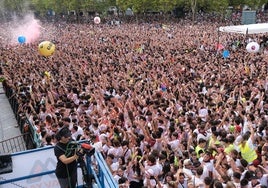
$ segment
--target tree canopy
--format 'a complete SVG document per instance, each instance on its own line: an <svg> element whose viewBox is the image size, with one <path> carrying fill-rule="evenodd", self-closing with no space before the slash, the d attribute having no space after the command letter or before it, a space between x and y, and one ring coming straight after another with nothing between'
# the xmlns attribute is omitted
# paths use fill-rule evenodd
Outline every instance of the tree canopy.
<svg viewBox="0 0 268 188"><path fill-rule="evenodd" d="M114 6L123 12L128 8L132 9L135 14L143 13L149 11L157 11L165 13L173 11L175 8L180 7L193 13L193 14L201 10L205 12L221 12L225 10L229 6L236 8L246 5L255 10L261 7L263 4L268 3L268 0L204 0L3 0L0 4L2 8L0 10L7 9L5 10L11 11L22 12L30 7L33 11L38 12L41 14L46 14L49 10L53 10L57 14L66 13L71 10L78 10L92 11L97 12L101 14L108 11L109 7Z"/></svg>

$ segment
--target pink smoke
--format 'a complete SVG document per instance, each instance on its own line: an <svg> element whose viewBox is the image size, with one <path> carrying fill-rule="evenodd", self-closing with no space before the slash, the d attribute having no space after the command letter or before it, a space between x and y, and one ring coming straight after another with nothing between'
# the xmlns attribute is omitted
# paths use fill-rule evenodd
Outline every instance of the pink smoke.
<svg viewBox="0 0 268 188"><path fill-rule="evenodd" d="M11 24L14 26L10 27L11 31L12 32L10 32L12 36L11 39L11 43L14 44L18 43L18 37L20 36L24 36L26 39L26 43L32 43L38 40L39 37L41 33L41 25L40 25L38 20L35 19L33 15L27 15L21 20L16 20Z"/></svg>
<svg viewBox="0 0 268 188"><path fill-rule="evenodd" d="M34 42L39 38L40 34L40 26L37 20L33 20L27 24L29 25L27 26L25 35L26 39L26 43L30 43Z"/></svg>

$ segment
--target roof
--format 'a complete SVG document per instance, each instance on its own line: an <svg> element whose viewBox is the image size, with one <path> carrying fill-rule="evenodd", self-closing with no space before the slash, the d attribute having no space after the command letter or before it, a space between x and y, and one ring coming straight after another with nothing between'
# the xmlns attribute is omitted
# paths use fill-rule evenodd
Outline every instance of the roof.
<svg viewBox="0 0 268 188"><path fill-rule="evenodd" d="M243 25L227 26L219 27L219 31L224 32L234 33L243 34L257 34L264 33L268 32L268 23L261 23L259 24L253 24Z"/></svg>

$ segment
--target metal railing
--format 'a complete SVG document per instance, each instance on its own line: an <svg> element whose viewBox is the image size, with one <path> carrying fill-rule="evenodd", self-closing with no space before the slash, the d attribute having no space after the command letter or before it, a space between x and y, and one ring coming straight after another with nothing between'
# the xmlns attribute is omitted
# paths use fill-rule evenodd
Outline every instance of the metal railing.
<svg viewBox="0 0 268 188"><path fill-rule="evenodd" d="M27 133L11 138L5 140L0 142L0 153L4 154L7 153L13 153L27 150L27 147L25 143L25 140L27 140L31 139L31 135L28 133Z"/></svg>
<svg viewBox="0 0 268 188"><path fill-rule="evenodd" d="M107 164L102 155L100 152L96 152L94 155L94 158L96 162L98 168L94 169L94 165L91 165L94 163L90 162L88 163L91 168L90 172L94 175L96 181L97 178L98 182L99 180L98 185L103 188L107 187L106 185L108 184L110 188L118 188L119 186L117 182L116 182L107 165ZM91 159L90 157L89 159Z"/></svg>
<svg viewBox="0 0 268 188"><path fill-rule="evenodd" d="M7 96L12 109L14 113L20 129L22 135L0 142L0 148L3 153L12 153L11 155L15 157L21 155L38 151L46 150L48 148L39 148L41 141L39 136L31 122L27 116L27 114L19 114L18 109L19 105L17 100L12 89L3 82L3 87ZM90 157L86 157L87 166L90 173L94 175L95 181L98 187L103 188L107 187L112 188L117 188L119 187L112 175L103 157L100 152L95 152L94 156ZM8 179L4 179L1 175L0 178L0 185L15 184L20 181L30 179L34 177L40 177L48 175L54 174L54 170L50 169L39 173L31 173L31 175L27 176L13 177Z"/></svg>
<svg viewBox="0 0 268 188"><path fill-rule="evenodd" d="M26 146L26 149L33 149L39 147L40 143L40 140L35 137L37 137L36 134L37 134L28 118L25 114L19 114L18 111L19 104L17 99L14 94L12 87L11 89L3 80L3 88L8 99L14 114L18 124L20 132L21 132ZM26 127L28 125L30 126L28 126L26 130Z"/></svg>

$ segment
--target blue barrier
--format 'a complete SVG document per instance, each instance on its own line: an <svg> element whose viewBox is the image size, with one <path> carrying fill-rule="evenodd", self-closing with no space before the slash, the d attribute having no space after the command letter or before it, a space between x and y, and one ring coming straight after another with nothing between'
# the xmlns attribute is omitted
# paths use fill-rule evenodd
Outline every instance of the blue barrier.
<svg viewBox="0 0 268 188"><path fill-rule="evenodd" d="M105 187L104 182L105 184L105 179L106 179L109 185L109 187L118 187L118 185L111 173L101 153L100 152L96 152L95 155L94 155L97 160L99 167L99 169L102 169L99 171L99 175L100 181L102 185L102 187Z"/></svg>

